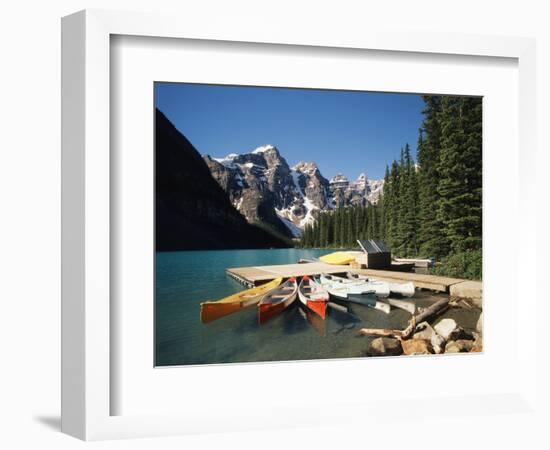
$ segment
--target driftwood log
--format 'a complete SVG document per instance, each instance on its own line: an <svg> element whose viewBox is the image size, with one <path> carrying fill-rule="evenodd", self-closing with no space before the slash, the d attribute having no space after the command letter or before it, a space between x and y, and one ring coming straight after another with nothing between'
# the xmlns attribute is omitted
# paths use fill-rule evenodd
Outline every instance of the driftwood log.
<svg viewBox="0 0 550 450"><path fill-rule="evenodd" d="M409 339L414 332L417 324L427 320L436 315L441 313L448 307L450 299L441 299L432 305L410 319L408 325L404 330L386 329L363 328L359 330L359 334L367 336L371 336L392 337L400 339Z"/></svg>

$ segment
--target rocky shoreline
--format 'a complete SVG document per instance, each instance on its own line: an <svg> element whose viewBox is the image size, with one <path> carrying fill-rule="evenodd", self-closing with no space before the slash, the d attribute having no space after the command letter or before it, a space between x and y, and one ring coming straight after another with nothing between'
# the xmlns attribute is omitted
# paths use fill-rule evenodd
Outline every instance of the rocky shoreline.
<svg viewBox="0 0 550 450"><path fill-rule="evenodd" d="M481 311L474 330L468 330L459 325L455 319L449 317L437 318L430 322L424 321L416 325L413 333L409 336L382 336L371 340L364 356L384 356L417 355L456 353L478 353L483 351L483 312ZM467 301L462 300L453 304L452 308L473 308Z"/></svg>

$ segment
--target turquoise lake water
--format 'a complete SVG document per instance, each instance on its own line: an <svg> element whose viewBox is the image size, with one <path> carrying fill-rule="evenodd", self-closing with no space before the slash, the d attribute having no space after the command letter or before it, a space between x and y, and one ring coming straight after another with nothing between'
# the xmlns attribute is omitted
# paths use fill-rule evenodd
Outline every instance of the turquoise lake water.
<svg viewBox="0 0 550 450"><path fill-rule="evenodd" d="M155 344L156 352L155 358L157 366L268 361L275 361L354 357L363 356L369 339L357 336L359 326L386 327L399 328L405 325L410 317L408 313L395 309L388 315L379 311L356 305L348 313L329 308L327 320L323 321L309 318L296 302L281 314L262 326L258 325L256 308L252 307L205 325L201 323L199 316L201 301L218 299L243 290L244 286L225 275L225 268L261 265L295 263L301 258L312 258L327 254L331 250L270 249L266 250L239 250L164 252L156 254Z"/></svg>

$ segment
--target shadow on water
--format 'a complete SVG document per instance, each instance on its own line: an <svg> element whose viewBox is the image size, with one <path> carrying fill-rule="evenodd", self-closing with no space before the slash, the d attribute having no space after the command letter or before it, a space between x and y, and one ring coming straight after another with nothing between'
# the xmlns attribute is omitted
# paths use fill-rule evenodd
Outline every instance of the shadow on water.
<svg viewBox="0 0 550 450"><path fill-rule="evenodd" d="M271 331L277 330L288 336L304 332L308 326L307 322L304 321L299 312L299 307L296 301L279 314L260 327L263 329Z"/></svg>
<svg viewBox="0 0 550 450"><path fill-rule="evenodd" d="M253 306L233 315L219 320L213 323L217 324L220 327L227 328L229 325L235 334L241 335L254 332L257 332L260 326L258 322L257 308ZM222 322L225 318L228 321Z"/></svg>
<svg viewBox="0 0 550 450"><path fill-rule="evenodd" d="M347 311L342 310L333 308L334 307L329 307L328 312L328 318L332 321L339 325L344 326L352 323L356 324L361 322L361 318L357 316L354 312L349 309L346 305Z"/></svg>

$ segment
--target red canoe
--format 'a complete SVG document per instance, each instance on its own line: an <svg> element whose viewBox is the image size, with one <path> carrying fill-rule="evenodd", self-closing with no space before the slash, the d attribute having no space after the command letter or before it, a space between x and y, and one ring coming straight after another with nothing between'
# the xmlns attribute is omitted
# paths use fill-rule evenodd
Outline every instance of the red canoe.
<svg viewBox="0 0 550 450"><path fill-rule="evenodd" d="M291 278L278 287L270 291L263 296L259 302L258 307L259 324L263 324L272 317L280 313L295 301L297 294L298 286L295 278Z"/></svg>
<svg viewBox="0 0 550 450"><path fill-rule="evenodd" d="M300 300L305 306L323 319L326 317L326 313L327 303L329 299L329 294L327 290L307 276L304 276L299 284L298 295Z"/></svg>

